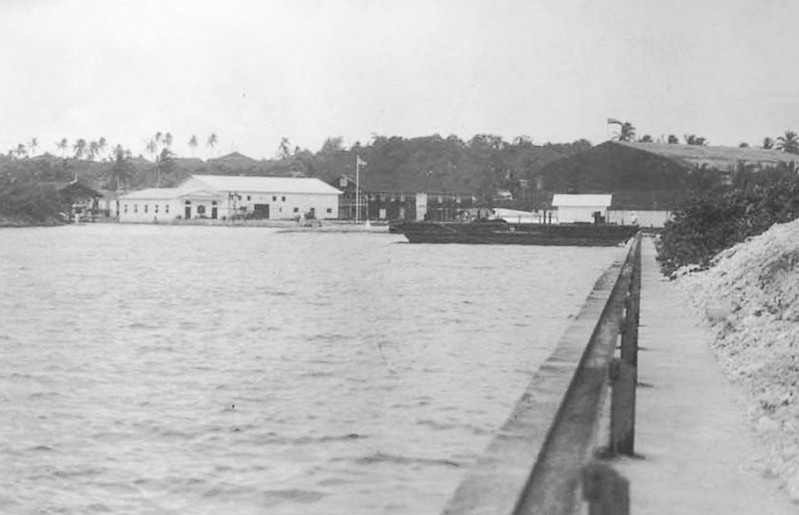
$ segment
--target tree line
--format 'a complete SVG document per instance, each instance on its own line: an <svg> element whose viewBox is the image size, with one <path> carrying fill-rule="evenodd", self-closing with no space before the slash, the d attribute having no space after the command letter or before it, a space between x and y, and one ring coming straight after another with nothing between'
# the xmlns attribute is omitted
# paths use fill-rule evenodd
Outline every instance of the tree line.
<svg viewBox="0 0 799 515"><path fill-rule="evenodd" d="M609 119L607 124L620 126L614 136L614 138L619 141L647 143L653 143L680 144L681 140L677 135L673 134L664 135L654 139L650 134L645 134L639 138L636 137L636 127L630 122L623 122L613 119ZM760 146L764 149L774 149L790 153L799 155L799 135L794 130L786 130L783 134L773 138L769 136L764 137ZM692 134L684 134L682 141L688 145L704 146L710 144L709 140L705 137ZM741 142L738 146L743 149L751 146L746 142Z"/></svg>

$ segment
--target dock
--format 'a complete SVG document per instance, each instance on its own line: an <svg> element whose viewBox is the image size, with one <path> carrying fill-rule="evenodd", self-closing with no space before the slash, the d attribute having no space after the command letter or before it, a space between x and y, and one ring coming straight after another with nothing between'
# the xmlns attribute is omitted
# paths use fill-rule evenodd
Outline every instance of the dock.
<svg viewBox="0 0 799 515"><path fill-rule="evenodd" d="M578 314L532 380L507 419L445 506L444 515L587 514L591 515L742 514L770 515L797 514L799 509L773 479L762 477L751 464L764 452L747 417L747 394L724 375L709 346L714 336L690 315L687 295L660 273L653 239L639 235L629 244L625 257L616 260L600 278Z"/></svg>

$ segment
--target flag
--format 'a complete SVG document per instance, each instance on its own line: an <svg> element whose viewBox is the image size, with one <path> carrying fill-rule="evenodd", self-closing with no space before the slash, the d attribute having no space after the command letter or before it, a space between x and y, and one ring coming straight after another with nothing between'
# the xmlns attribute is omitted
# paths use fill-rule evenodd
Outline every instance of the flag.
<svg viewBox="0 0 799 515"><path fill-rule="evenodd" d="M368 163L363 160L356 154L356 166L366 166L367 164Z"/></svg>
<svg viewBox="0 0 799 515"><path fill-rule="evenodd" d="M607 120L607 124L617 124L621 125L623 123L618 120L613 118L608 118Z"/></svg>

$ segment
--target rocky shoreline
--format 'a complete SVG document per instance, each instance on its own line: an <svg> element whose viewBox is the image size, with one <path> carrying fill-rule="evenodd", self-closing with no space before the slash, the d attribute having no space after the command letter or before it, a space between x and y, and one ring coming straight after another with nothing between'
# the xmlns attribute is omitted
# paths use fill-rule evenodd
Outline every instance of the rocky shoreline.
<svg viewBox="0 0 799 515"><path fill-rule="evenodd" d="M677 284L690 295L695 313L711 326L715 336L712 348L731 380L745 387L750 395L749 415L759 440L766 445L768 452L750 464L766 477L777 477L793 500L799 499L799 220L784 224L777 224L767 231L718 254L707 271L692 271L688 266L677 272Z"/></svg>

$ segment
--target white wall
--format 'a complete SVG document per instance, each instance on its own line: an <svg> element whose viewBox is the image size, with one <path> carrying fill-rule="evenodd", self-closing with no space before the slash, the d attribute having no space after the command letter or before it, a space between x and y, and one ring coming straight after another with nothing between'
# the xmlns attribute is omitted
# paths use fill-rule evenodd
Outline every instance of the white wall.
<svg viewBox="0 0 799 515"><path fill-rule="evenodd" d="M557 213L558 223L595 223L593 213L599 211L603 216L607 216L607 208L603 206L559 206L557 209Z"/></svg>
<svg viewBox="0 0 799 515"><path fill-rule="evenodd" d="M269 219L295 219L301 214L308 213L313 207L316 219L338 219L339 194L298 194L275 192L236 192L241 197L235 203L238 208L244 208L239 214L248 214L254 212L254 204L269 204ZM220 192L222 197L227 199L229 192ZM227 200L222 203L228 205Z"/></svg>
<svg viewBox="0 0 799 515"><path fill-rule="evenodd" d="M119 221L123 223L143 223L164 222L173 220L182 214L182 200L178 199L123 199L120 199Z"/></svg>
<svg viewBox="0 0 799 515"><path fill-rule="evenodd" d="M649 227L658 228L662 228L666 222L671 218L671 211L665 210L610 210L608 213L608 222L623 225L628 225L632 224L633 213L637 221L638 226L644 228Z"/></svg>

